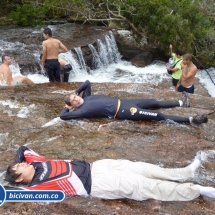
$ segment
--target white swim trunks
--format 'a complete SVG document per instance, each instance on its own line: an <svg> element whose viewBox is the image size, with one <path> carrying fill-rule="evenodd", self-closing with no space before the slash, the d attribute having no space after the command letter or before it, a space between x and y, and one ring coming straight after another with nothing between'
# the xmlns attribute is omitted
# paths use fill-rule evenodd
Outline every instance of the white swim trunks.
<svg viewBox="0 0 215 215"><path fill-rule="evenodd" d="M21 78L17 78L16 80L12 80L11 85L12 86L19 85L23 85Z"/></svg>

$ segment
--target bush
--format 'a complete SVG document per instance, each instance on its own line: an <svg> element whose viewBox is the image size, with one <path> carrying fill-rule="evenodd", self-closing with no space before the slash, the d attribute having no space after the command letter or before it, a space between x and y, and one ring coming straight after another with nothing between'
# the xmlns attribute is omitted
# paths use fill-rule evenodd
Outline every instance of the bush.
<svg viewBox="0 0 215 215"><path fill-rule="evenodd" d="M16 24L24 26L35 25L39 25L43 24L43 22L48 11L48 8L44 6L35 5L29 4L24 4L22 5L17 5L16 10L12 12L11 13L11 17L12 19L15 23Z"/></svg>

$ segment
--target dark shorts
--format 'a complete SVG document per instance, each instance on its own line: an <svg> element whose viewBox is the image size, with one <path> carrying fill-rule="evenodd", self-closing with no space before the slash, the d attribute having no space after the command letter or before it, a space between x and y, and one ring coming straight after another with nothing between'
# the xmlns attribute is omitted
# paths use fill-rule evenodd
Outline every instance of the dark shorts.
<svg viewBox="0 0 215 215"><path fill-rule="evenodd" d="M189 88L183 87L180 83L179 89L178 87L178 92L184 92L185 91L189 93L194 94L194 85L193 85Z"/></svg>
<svg viewBox="0 0 215 215"><path fill-rule="evenodd" d="M177 87L176 86L179 80L177 79L172 78L172 79L173 86Z"/></svg>
<svg viewBox="0 0 215 215"><path fill-rule="evenodd" d="M57 82L61 82L60 75L60 64L58 60L59 59L49 59L45 60L45 64L44 67L49 78L49 81L52 82L56 81Z"/></svg>

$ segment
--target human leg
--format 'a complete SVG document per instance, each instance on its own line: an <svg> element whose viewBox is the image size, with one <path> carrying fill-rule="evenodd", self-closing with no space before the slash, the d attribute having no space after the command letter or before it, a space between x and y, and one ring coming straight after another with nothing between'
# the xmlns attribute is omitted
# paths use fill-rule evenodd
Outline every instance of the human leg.
<svg viewBox="0 0 215 215"><path fill-rule="evenodd" d="M60 74L61 70L59 61L57 60L53 62L53 69L54 67L53 74L56 82L61 82Z"/></svg>
<svg viewBox="0 0 215 215"><path fill-rule="evenodd" d="M25 84L29 85L34 84L34 82L30 80L30 79L25 76L21 76L22 83Z"/></svg>
<svg viewBox="0 0 215 215"><path fill-rule="evenodd" d="M63 66L61 71L63 71L61 73L63 77L62 80L64 82L68 82L69 78L70 72L72 69L72 68L71 64L66 64L65 66L64 64L64 68Z"/></svg>
<svg viewBox="0 0 215 215"><path fill-rule="evenodd" d="M55 80L53 72L53 69L52 60L49 59L45 61L45 63L44 67L49 78L49 82L54 82Z"/></svg>
<svg viewBox="0 0 215 215"><path fill-rule="evenodd" d="M180 105L179 101L172 102L160 101L153 99L132 99L130 100L121 100L121 105L126 105L124 106L131 105L135 105L139 107L144 109L155 108L168 108L180 106Z"/></svg>
<svg viewBox="0 0 215 215"><path fill-rule="evenodd" d="M13 78L11 82L11 86L22 85L23 85L21 77L23 76L20 75L18 75L14 77Z"/></svg>
<svg viewBox="0 0 215 215"><path fill-rule="evenodd" d="M121 103L120 108L117 114L117 118L119 119L138 120L146 120L151 121L149 120L159 121L172 120L176 122L183 123L183 122L188 123L189 123L189 118L179 117L178 116L166 115L156 111L152 110L142 109L130 102L130 100L122 100Z"/></svg>
<svg viewBox="0 0 215 215"><path fill-rule="evenodd" d="M64 82L68 82L69 80L70 72L72 71L72 67L71 64L66 64L64 67L64 72L65 70L64 77Z"/></svg>
<svg viewBox="0 0 215 215"><path fill-rule="evenodd" d="M182 106L185 107L190 107L189 98L187 97L189 97L187 92L185 91L183 91L182 94L183 97L182 104L183 102Z"/></svg>
<svg viewBox="0 0 215 215"><path fill-rule="evenodd" d="M177 79L172 78L172 79L173 86L177 87L176 86L179 80Z"/></svg>
<svg viewBox="0 0 215 215"><path fill-rule="evenodd" d="M199 167L201 163L201 161L199 157L195 157L194 161L189 165L183 168L163 168L153 164L142 162L134 162L127 160L116 160L114 164L117 170L121 170L122 172L125 170L134 174L141 175L147 178L155 179L170 180L186 180L193 177L195 172Z"/></svg>
<svg viewBox="0 0 215 215"><path fill-rule="evenodd" d="M165 201L187 201L195 199L199 196L199 188L194 186L190 183L185 183L181 184L179 183L154 179L150 179L143 176L129 171L125 168L122 169L122 165L116 160L101 160L93 163L92 172L91 171L92 179L92 183L91 196L100 198L109 199L114 199L127 198L137 200L139 201L149 199L155 199Z"/></svg>

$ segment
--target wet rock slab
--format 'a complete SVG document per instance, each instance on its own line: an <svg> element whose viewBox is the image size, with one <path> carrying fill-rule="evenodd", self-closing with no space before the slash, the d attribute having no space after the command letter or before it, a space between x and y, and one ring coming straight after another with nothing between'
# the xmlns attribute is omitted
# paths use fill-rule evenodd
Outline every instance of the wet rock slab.
<svg viewBox="0 0 215 215"><path fill-rule="evenodd" d="M196 95L190 95L191 108L181 108L159 109L160 112L188 117L200 113L209 114L209 123L197 127L187 124L134 121L124 121L105 119L88 119L72 120L67 122L61 121L58 117L63 105L63 93L76 89L81 83L54 83L40 84L29 86L1 87L0 101L0 109L1 113L0 122L0 169L2 173L13 160L18 147L25 144L40 154L49 158L70 159L83 159L91 162L100 159L108 158L119 159L128 159L134 161L142 161L173 168L187 166L199 150L206 152L215 148L215 98L211 98L203 86L198 85ZM60 203L43 204L39 203L4 203L0 209L0 214L103 214L107 215L146 214L214 214L214 200L200 197L192 202L164 202L153 200L138 202L131 200L103 200L91 198L71 197ZM123 99L142 98L154 98L159 100L174 101L180 98L182 94L169 90L170 82L164 81L161 85L157 86L146 84L93 83L91 91L95 94L105 94ZM215 186L214 157L208 161L204 161L193 181L208 186ZM208 180L205 171L209 173L210 178ZM3 183L4 173L0 180Z"/></svg>

